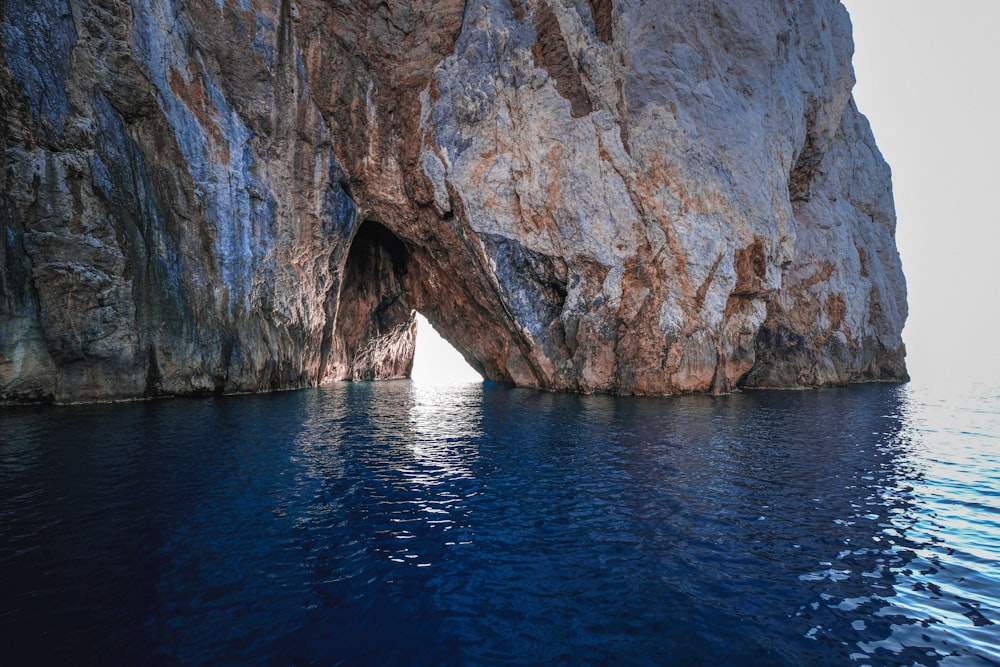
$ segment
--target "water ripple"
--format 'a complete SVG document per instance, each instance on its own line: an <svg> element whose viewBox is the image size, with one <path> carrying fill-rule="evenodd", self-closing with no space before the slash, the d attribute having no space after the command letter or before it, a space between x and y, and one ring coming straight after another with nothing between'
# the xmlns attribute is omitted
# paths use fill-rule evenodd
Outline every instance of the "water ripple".
<svg viewBox="0 0 1000 667"><path fill-rule="evenodd" d="M630 398L567 396L486 385L436 388L388 381L266 396L0 411L0 636L13 664L500 664L1000 665L1000 451L1000 390L974 386L971 396L940 395L929 388L877 386L806 392L756 392L723 397Z"/></svg>

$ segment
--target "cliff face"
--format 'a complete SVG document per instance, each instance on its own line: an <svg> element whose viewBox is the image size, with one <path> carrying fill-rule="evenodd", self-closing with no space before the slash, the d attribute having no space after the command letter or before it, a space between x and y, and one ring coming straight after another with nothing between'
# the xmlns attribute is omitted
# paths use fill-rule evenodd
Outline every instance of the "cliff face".
<svg viewBox="0 0 1000 667"><path fill-rule="evenodd" d="M559 390L658 393L729 390L739 385L787 387L906 378L900 334L906 315L905 287L896 248L889 172L854 101L848 12L834 0L644 3L612 0L404 0L392 3L315 0L196 0L129 3L124 0L15 0L0 7L0 138L4 157L0 206L0 399L65 401L208 392L259 391L344 379L406 376L411 365L417 308L489 379Z"/></svg>

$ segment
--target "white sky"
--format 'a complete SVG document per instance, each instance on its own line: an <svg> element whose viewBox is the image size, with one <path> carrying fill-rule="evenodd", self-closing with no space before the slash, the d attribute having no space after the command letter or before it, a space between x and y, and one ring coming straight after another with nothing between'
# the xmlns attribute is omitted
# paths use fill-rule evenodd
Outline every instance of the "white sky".
<svg viewBox="0 0 1000 667"><path fill-rule="evenodd" d="M844 0L854 23L856 88L855 96L859 109L870 119L877 144L892 168L897 217L897 239L908 284L910 315L904 334L910 371L915 381L969 378L995 379L1000 372L997 338L1000 327L1000 214L988 197L999 188L1000 126L993 115L1000 101L1000 55L996 34L1000 21L1000 1L985 0Z"/></svg>
<svg viewBox="0 0 1000 667"><path fill-rule="evenodd" d="M996 34L1000 21L1000 0L844 0L854 23L856 87L855 96L860 110L869 118L878 145L892 168L897 216L897 239L908 284L910 314L904 337L908 350L908 367L915 381L930 382L996 378L1000 373L1000 219L1000 204L991 204L992 193L1000 190L1000 121L992 117L1000 105L1000 53ZM480 378L425 320L420 322L413 380L427 383L476 380Z"/></svg>
<svg viewBox="0 0 1000 667"><path fill-rule="evenodd" d="M414 383L425 385L438 385L468 382L482 382L482 377L472 369L458 352L434 330L431 324L418 312L417 317L418 325L416 347L411 377Z"/></svg>

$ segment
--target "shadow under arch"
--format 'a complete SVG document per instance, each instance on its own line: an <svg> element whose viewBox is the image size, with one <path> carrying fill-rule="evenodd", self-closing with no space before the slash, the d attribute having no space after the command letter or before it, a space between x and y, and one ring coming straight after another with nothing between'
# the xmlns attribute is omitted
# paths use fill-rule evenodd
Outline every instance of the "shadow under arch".
<svg viewBox="0 0 1000 667"><path fill-rule="evenodd" d="M481 336L483 308L465 293L461 278L464 272L435 260L448 256L406 241L379 221L366 218L357 228L343 262L342 278L323 350L321 382L383 380L411 377L418 330L417 311L424 315L441 337L457 350L471 367L484 378L509 383L510 376L493 361L500 336Z"/></svg>

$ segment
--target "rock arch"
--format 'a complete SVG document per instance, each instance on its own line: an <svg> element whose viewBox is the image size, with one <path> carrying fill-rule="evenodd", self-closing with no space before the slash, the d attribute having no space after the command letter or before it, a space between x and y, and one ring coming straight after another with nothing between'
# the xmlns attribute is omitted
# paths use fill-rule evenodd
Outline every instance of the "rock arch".
<svg viewBox="0 0 1000 667"><path fill-rule="evenodd" d="M323 382L350 380L377 380L409 377L417 334L415 312L419 310L442 336L486 379L499 382L539 385L539 374L528 359L532 347L509 311L498 284L489 279L487 250L474 238L464 243L448 225L437 225L436 232L419 234L420 241L406 240L374 217L365 218L357 227L338 273L342 277L330 326L330 343L325 346ZM414 226L404 227L412 233Z"/></svg>

